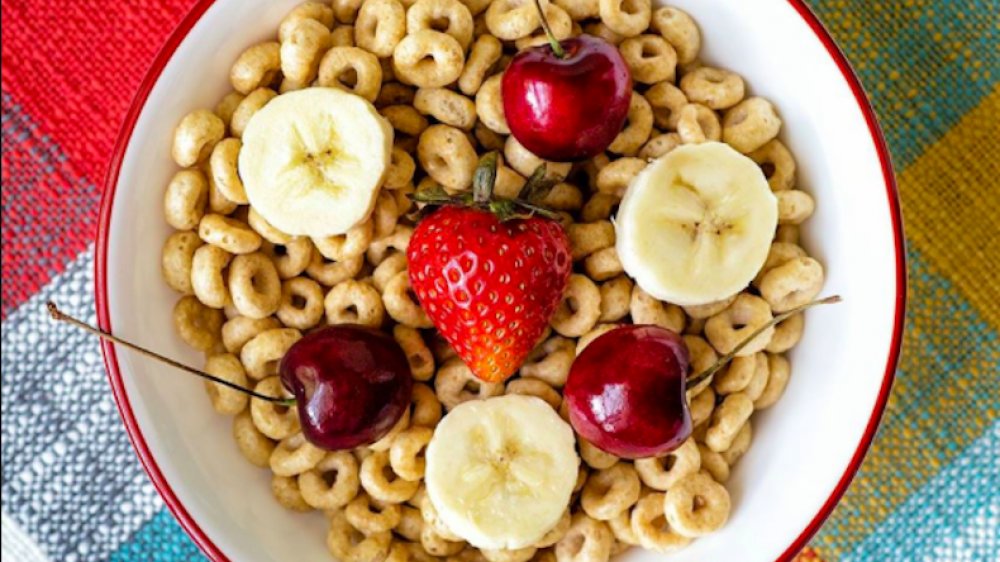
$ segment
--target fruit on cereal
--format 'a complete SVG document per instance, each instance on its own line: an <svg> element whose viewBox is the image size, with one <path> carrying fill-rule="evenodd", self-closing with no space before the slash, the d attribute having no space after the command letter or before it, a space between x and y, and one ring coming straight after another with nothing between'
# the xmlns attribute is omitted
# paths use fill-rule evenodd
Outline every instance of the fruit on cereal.
<svg viewBox="0 0 1000 562"><path fill-rule="evenodd" d="M563 162L581 160L595 156L605 150L621 131L629 110L632 94L632 80L628 66L614 45L588 34L557 41L550 35L550 44L525 49L516 55L504 73L502 83L502 98L506 120L513 136L532 153L546 160Z"/></svg>
<svg viewBox="0 0 1000 562"><path fill-rule="evenodd" d="M287 351L279 364L279 373L284 387L294 395L304 436L315 446L329 450L342 450L373 443L390 431L407 410L411 399L413 380L407 358L395 339L382 331L358 325L332 325L306 334Z"/></svg>
<svg viewBox="0 0 1000 562"><path fill-rule="evenodd" d="M507 395L488 399L464 402L453 409L440 421L426 450L425 480L428 497L448 530L480 549L519 549L535 544L557 524L567 509L577 477L579 459L575 450L575 438L571 428L550 405L536 397L521 395Z"/></svg>
<svg viewBox="0 0 1000 562"><path fill-rule="evenodd" d="M840 302L840 296L833 296L807 303L777 316L750 334L731 350L702 372L689 376L690 353L681 335L671 330L655 325L625 325L604 333L591 342L577 357L571 367L564 390L572 427L586 440L604 451L623 458L633 459L662 456L677 448L692 434L692 423L686 389L696 387L726 365L749 343L766 330L812 306Z"/></svg>
<svg viewBox="0 0 1000 562"><path fill-rule="evenodd" d="M572 263L568 238L562 226L528 201L492 200L491 193L496 174L496 153L490 153L482 159L474 178L474 194L457 203L443 194L424 194L423 201L434 202L437 197L444 206L428 215L415 228L407 251L411 285L428 317L478 378L488 382L502 381L516 372L547 326L561 298L571 273ZM524 187L528 200L537 200L536 182L544 182L544 168L540 168Z"/></svg>
<svg viewBox="0 0 1000 562"><path fill-rule="evenodd" d="M270 224L285 233L319 238L342 234L368 218L374 206L378 191L389 167L393 138L393 129L387 120L380 116L373 105L361 97L336 88L312 87L283 94L272 99L251 117L243 133L238 169L251 206Z"/></svg>
<svg viewBox="0 0 1000 562"><path fill-rule="evenodd" d="M745 288L764 265L777 225L777 202L762 171L752 160L722 143L706 142L676 148L650 164L632 180L623 197L616 219L617 252L624 269L644 291L661 300L684 306L705 304L725 299Z"/></svg>

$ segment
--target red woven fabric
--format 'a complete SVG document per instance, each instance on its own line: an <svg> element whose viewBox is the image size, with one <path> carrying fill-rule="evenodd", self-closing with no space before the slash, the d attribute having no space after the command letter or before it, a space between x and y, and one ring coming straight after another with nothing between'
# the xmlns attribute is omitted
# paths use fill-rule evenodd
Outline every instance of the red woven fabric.
<svg viewBox="0 0 1000 562"><path fill-rule="evenodd" d="M22 302L93 240L101 185L116 134L133 95L159 47L195 0L163 0L159 2L4 0L0 4L3 37L2 66L3 113L2 190L3 225L2 234L2 317Z"/></svg>

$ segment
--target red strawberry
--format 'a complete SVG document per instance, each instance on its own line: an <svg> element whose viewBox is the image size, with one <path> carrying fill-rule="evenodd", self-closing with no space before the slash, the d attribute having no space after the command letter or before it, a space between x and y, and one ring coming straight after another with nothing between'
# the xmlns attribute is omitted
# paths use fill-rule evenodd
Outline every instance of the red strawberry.
<svg viewBox="0 0 1000 562"><path fill-rule="evenodd" d="M479 379L489 382L502 381L516 372L545 329L561 298L572 269L569 241L559 222L538 215L503 220L481 203L477 207L446 205L423 219L416 228L408 246L409 274L412 287L426 312L440 332Z"/></svg>

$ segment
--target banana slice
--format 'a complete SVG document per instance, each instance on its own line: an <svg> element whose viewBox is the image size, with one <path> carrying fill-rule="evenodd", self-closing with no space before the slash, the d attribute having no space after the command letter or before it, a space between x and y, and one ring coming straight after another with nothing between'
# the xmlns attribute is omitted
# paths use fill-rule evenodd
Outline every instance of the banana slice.
<svg viewBox="0 0 1000 562"><path fill-rule="evenodd" d="M437 427L426 451L425 483L429 499L448 529L476 547L486 549L518 549L534 544L556 525L567 508L576 481L579 462L575 449L575 438L572 430L547 403L538 398L524 395L507 395L462 403L446 415Z"/></svg>
<svg viewBox="0 0 1000 562"><path fill-rule="evenodd" d="M726 298L745 288L764 264L777 226L777 202L760 168L750 159L723 143L708 142L678 147L651 163L632 181L623 198L616 219L617 252L625 271L632 276L643 290L658 299L685 306L705 304Z"/></svg>
<svg viewBox="0 0 1000 562"><path fill-rule="evenodd" d="M242 134L243 146L239 156L239 172L251 205L269 223L285 233L319 238L346 233L354 226L366 220L373 208L377 194L389 166L393 137L392 127L367 100L339 89L314 87L283 94L274 98L253 115Z"/></svg>

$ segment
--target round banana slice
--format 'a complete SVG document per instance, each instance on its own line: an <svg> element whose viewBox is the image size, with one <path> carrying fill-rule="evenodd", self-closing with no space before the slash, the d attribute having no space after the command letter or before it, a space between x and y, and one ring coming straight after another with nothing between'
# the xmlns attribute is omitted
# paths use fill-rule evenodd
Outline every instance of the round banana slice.
<svg viewBox="0 0 1000 562"><path fill-rule="evenodd" d="M556 525L568 506L577 476L579 461L576 451L573 431L547 403L538 398L521 395L506 395L499 397L462 403L446 415L437 427L426 451L425 482L428 496L447 528L474 546L485 549L518 549L534 544Z"/></svg>
<svg viewBox="0 0 1000 562"><path fill-rule="evenodd" d="M760 168L750 159L723 143L707 142L678 147L651 163L632 181L623 198L616 219L617 252L624 269L644 291L661 300L684 306L705 304L726 298L744 289L764 264L777 226L777 202Z"/></svg>
<svg viewBox="0 0 1000 562"><path fill-rule="evenodd" d="M250 204L270 224L287 234L320 237L342 234L368 218L389 165L393 139L392 127L367 100L336 88L313 87L283 94L274 98L253 115L242 134L243 146L239 156L239 170Z"/></svg>

